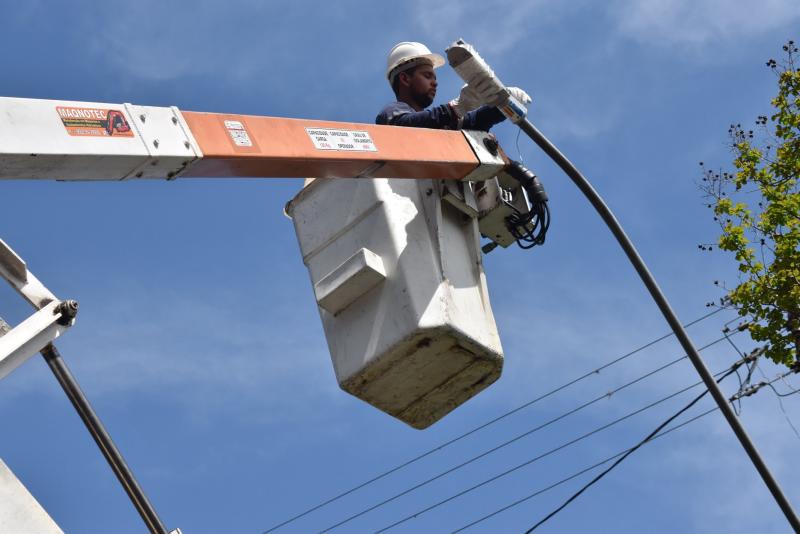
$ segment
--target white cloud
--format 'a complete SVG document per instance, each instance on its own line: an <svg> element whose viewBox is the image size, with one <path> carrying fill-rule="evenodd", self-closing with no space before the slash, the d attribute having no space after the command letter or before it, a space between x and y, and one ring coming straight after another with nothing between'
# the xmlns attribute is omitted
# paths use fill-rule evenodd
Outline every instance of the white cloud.
<svg viewBox="0 0 800 534"><path fill-rule="evenodd" d="M433 4L422 0L418 0L415 5L416 21L428 38L438 40L444 38L453 40L460 37L473 44L484 54L490 56L510 51L524 40L536 34L536 29L553 23L567 12L577 10L582 2L554 2L550 0L527 1L523 2L512 0L489 0L481 2L441 2Z"/></svg>
<svg viewBox="0 0 800 534"><path fill-rule="evenodd" d="M616 0L605 5L605 16L611 21L609 38L621 37L634 39L653 46L676 45L701 45L711 41L742 39L771 33L791 26L800 16L800 4L795 0L764 0L756 4L742 0ZM555 2L548 0L525 2L510 0L489 0L481 2L443 2L432 4L420 0L416 3L417 23L429 39L462 35L487 55L508 52L528 38L539 39L557 26L563 28L567 18L572 14L596 9L595 5L583 2ZM603 24L603 15L598 12L597 24Z"/></svg>
<svg viewBox="0 0 800 534"><path fill-rule="evenodd" d="M146 396L155 393L175 398L193 418L207 420L247 407L242 416L249 420L265 422L303 416L323 399L328 403L341 400L339 391L319 324L292 312L290 300L284 299L262 313L250 313L240 305L248 299L246 295L226 295L220 290L189 297L165 292L157 295L141 288L126 289L126 306L111 302L96 310L85 309L74 329L66 334L58 344L64 358L89 396L96 399L121 395ZM7 383L6 394L14 396L39 391L61 394L42 364L29 362Z"/></svg>
<svg viewBox="0 0 800 534"><path fill-rule="evenodd" d="M717 0L619 0L612 6L612 17L617 21L617 29L624 35L653 46L676 45L696 46L715 41L731 41L771 33L789 26L800 17L800 4L795 0L764 0L757 3L741 1ZM789 36L782 36L777 39L782 39Z"/></svg>
<svg viewBox="0 0 800 534"><path fill-rule="evenodd" d="M275 24L277 16L289 21L302 15L302 7L286 4L276 5L245 0L229 3L206 0L195 2L181 10L180 17L176 19L171 6L150 0L137 2L102 4L93 10L92 16L82 19L92 52L128 76L146 80L165 81L178 79L185 76L216 75L221 80L231 82L246 82L262 75L268 70L279 71L293 64L296 42L302 35L292 23Z"/></svg>

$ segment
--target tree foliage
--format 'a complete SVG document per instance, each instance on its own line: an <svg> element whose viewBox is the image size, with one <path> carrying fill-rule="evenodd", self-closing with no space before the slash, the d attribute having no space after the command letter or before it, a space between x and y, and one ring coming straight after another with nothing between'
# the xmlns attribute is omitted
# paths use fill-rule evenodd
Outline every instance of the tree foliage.
<svg viewBox="0 0 800 534"><path fill-rule="evenodd" d="M800 173L800 71L797 64L798 49L792 40L783 46L784 59L781 63L771 58L766 65L777 77L777 95L771 100L772 114L756 118L756 132L743 130L740 124L732 125L729 132L735 172L711 171L700 163L703 174L702 188L721 230L717 244L718 248L733 254L738 265L739 277L737 285L731 288L717 282L726 290L726 297L720 300L720 305L733 307L745 318L752 338L767 345L766 355L777 363L795 367L800 366L800 191L797 186ZM699 245L702 250L713 250L713 245Z"/></svg>

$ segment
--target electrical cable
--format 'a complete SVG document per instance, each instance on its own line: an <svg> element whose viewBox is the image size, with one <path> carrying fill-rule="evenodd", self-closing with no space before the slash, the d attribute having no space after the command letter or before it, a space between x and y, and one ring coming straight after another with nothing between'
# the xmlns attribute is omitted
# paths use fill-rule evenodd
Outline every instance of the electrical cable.
<svg viewBox="0 0 800 534"><path fill-rule="evenodd" d="M785 386L793 392L793 393L797 393L800 392L800 390L796 389L785 380L785 377L781 379Z"/></svg>
<svg viewBox="0 0 800 534"><path fill-rule="evenodd" d="M740 357L744 357L743 353L739 348L728 336L729 329L728 324L737 319L734 319L726 323L722 331L726 339ZM736 370L736 375L738 379L739 385L738 391L742 391L750 382L751 373L749 371L747 378L743 380L737 368ZM741 404L741 397L736 402L732 402L731 404L737 416L740 416L742 411ZM738 408L736 407L738 402Z"/></svg>
<svg viewBox="0 0 800 534"><path fill-rule="evenodd" d="M710 390L706 389L680 410L662 423L642 440L620 457L604 471L591 480L575 493L560 506L548 514L532 527L525 531L525 534L529 534L541 526L566 507L588 489L609 473L629 456L654 437L665 427L687 410L699 402ZM716 382L718 384L735 372L743 364L748 362L746 357L732 365L730 369L717 379ZM751 357L757 358L763 354L763 349L759 349L752 352ZM727 401L732 404L735 396L730 398Z"/></svg>
<svg viewBox="0 0 800 534"><path fill-rule="evenodd" d="M782 401L782 397L786 397L791 396L798 393L796 390L791 393L787 394L780 394L773 385L769 382L769 386L775 394L781 410L785 419L797 438L800 439L800 433L793 423L791 419L786 411ZM782 379L784 377L779 377Z"/></svg>
<svg viewBox="0 0 800 534"><path fill-rule="evenodd" d="M452 532L451 534L457 533L467 529L537 496L556 487L561 484L577 477L629 452L633 451L636 447L620 452L574 474L518 500L478 519ZM653 441L673 431L713 412L720 409L716 406L678 425L658 434L649 441ZM761 354L753 352L751 356L755 355L754 363ZM728 401L733 402L738 394L733 396ZM781 375L774 380L780 379L786 375ZM754 391L750 394L756 393Z"/></svg>
<svg viewBox="0 0 800 534"><path fill-rule="evenodd" d="M777 391L772 384L773 383L768 383L765 385L768 385L773 391L777 397L782 398L789 397L797 394L800 393L800 391L796 390L794 390L790 393L785 393L783 394ZM777 377L780 378L784 378L782 375L781 377Z"/></svg>
<svg viewBox="0 0 800 534"><path fill-rule="evenodd" d="M633 356L674 335L672 331L645 344L559 386L459 435L363 482L297 514L271 527L261 534L268 534L301 518L396 472L421 460L457 442L553 395L592 376L598 375L602 371ZM722 308L718 308L686 324L687 328L703 321L722 311ZM725 338L720 338L714 342L715 344Z"/></svg>
<svg viewBox="0 0 800 534"><path fill-rule="evenodd" d="M525 196L528 211L524 213L511 203L505 203L514 212L505 219L506 226L520 248L529 249L535 246L544 245L551 218L548 203L548 197L540 180L534 173L517 161L511 161L506 167L505 172L520 183Z"/></svg>
<svg viewBox="0 0 800 534"><path fill-rule="evenodd" d="M562 484L611 461L626 453L630 449L626 449L579 471L550 485L524 497L516 501L478 519L451 532L451 534L455 534L463 531L484 521L550 490ZM716 406L677 425L662 432L653 438L651 442L662 437L720 409Z"/></svg>
<svg viewBox="0 0 800 534"><path fill-rule="evenodd" d="M781 374L780 374L771 380L760 382L742 390L739 390L733 398L739 398L752 395L764 387L770 387L778 397L787 397L796 394L797 390L789 394L779 394L772 384L778 380L782 380L789 375L799 372L795 370L790 370ZM760 350L763 354L763 349Z"/></svg>
<svg viewBox="0 0 800 534"><path fill-rule="evenodd" d="M388 530L458 498L479 488L497 480L522 468L532 464L546 457L583 440L597 433L671 399L703 383L702 381L698 381L656 401L607 423L535 457L530 459L489 478L420 510L376 531L376 534ZM345 523L343 522L328 528L333 528ZM347 519L349 520L363 514L358 514ZM727 369L717 374L727 373Z"/></svg>
<svg viewBox="0 0 800 534"><path fill-rule="evenodd" d="M621 452L552 485L544 489L517 501L477 520L453 532L454 534L479 523L527 500L564 482L602 465L623 454L628 455L645 443L659 438L678 428L720 409L716 406L709 410L653 437L649 436L635 446L625 451ZM530 534L533 530L546 521L598 480L604 476L620 462L624 460L624 456L608 469L582 488L560 507L531 528L524 534ZM746 395L742 395L741 391L731 397L729 403L739 399L743 396L749 396L754 394L763 387L768 386L775 390L771 383L781 380L794 372L790 371L782 374L768 382L762 382L749 389ZM707 390L671 418L675 418L703 397L709 391ZM754 351L751 356L755 355L754 364L762 353L763 349L759 351ZM737 368L733 368L716 382L721 381Z"/></svg>
<svg viewBox="0 0 800 534"><path fill-rule="evenodd" d="M441 506L477 489L519 470L588 438L619 423L675 397L703 383L699 381L670 395L653 402L637 410L605 424L545 452L496 475L480 482L414 513L376 531L376 534L386 531Z"/></svg>
<svg viewBox="0 0 800 534"><path fill-rule="evenodd" d="M569 159L526 118L522 118L517 124L565 173L584 195L612 233L672 330L714 399L720 410L793 530L800 532L800 520L791 504L752 441L702 359L646 264L609 207L586 178Z"/></svg>
<svg viewBox="0 0 800 534"><path fill-rule="evenodd" d="M320 534L330 531L389 503L449 474L458 470L502 448L592 404L609 397L608 393L597 398L509 440L501 444L421 482L356 513L321 531ZM429 508L417 512L393 524L375 532L382 532L474 490L488 483L503 477L519 469L544 458L591 436L657 405L700 384L699 382L637 410L593 430L510 469L490 479L437 503ZM686 358L685 356L671 362L647 375L650 376Z"/></svg>
<svg viewBox="0 0 800 534"><path fill-rule="evenodd" d="M741 403L741 399L738 399L738 401L732 404L732 405L737 416L741 416L742 410ZM738 379L739 387L740 392L745 386L746 382L742 378L738 370L735 373ZM738 402L738 407L737 405Z"/></svg>
<svg viewBox="0 0 800 534"><path fill-rule="evenodd" d="M661 424L646 437L616 460L612 465L599 474L570 497L560 506L551 512L524 533L529 534L553 517L581 495L585 491L600 480L616 467L629 456L645 444L650 441L665 427L675 419L688 410L703 398L710 391L707 389L699 395L685 406ZM719 383L731 374L735 372L738 366L734 366L715 381Z"/></svg>

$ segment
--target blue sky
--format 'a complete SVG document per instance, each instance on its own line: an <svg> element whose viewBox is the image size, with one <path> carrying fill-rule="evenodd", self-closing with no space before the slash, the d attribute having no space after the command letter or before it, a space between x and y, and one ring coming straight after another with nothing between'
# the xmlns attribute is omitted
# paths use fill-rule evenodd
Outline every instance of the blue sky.
<svg viewBox="0 0 800 534"><path fill-rule="evenodd" d="M506 356L503 378L427 431L416 431L338 390L313 296L291 223L281 211L301 182L287 179L108 183L7 182L0 184L0 236L26 259L32 271L60 297L80 300L78 324L57 344L166 524L188 533L256 533L464 432L666 333L666 325L605 227L569 181L524 137L518 141L523 160L540 175L550 195L553 220L546 247L530 251L496 249L485 260L491 297ZM715 239L715 227L698 191L699 161L724 168L731 158L724 134L731 122L749 124L767 111L775 80L764 64L798 28L800 5L793 1L731 2L712 0L500 2L325 2L72 2L4 2L0 24L0 96L179 106L188 110L369 122L392 96L383 76L387 51L399 40L420 40L439 52L460 36L473 43L507 84L521 86L533 96L530 118L581 168L615 211L685 323L706 313L705 303L720 296L713 279L736 280L730 257L698 252L697 244ZM545 526L544 532L789 532L786 523L723 419L716 412L642 449ZM141 532L143 525L41 358L37 356L0 383L1 456L67 532ZM318 531L680 356L681 350L671 338L283 529L283 533ZM686 361L343 526L339 532L371 532L698 380L692 367ZM395 532L449 532L635 443L691 398L689 392L402 525ZM772 392L763 391L744 402L743 421L792 502L800 506L795 464L798 439L786 419L800 424L798 396L783 399L784 412ZM474 527L472 532L522 532L586 482L587 474ZM725 311L689 329L698 346L714 341L733 315ZM31 312L9 288L0 286L0 315L15 324ZM719 343L702 353L714 372L738 358L730 344ZM437 103L455 96L460 84L454 73L443 67ZM514 126L503 124L494 129L509 154L518 155ZM741 335L735 341L743 351L755 346ZM779 371L764 363L769 379ZM712 406L707 398L692 414Z"/></svg>

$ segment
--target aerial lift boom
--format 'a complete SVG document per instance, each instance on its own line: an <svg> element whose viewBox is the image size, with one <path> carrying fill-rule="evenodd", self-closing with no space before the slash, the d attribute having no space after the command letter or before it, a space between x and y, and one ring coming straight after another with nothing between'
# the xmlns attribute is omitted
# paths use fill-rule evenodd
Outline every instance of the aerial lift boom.
<svg viewBox="0 0 800 534"><path fill-rule="evenodd" d="M491 133L402 128L379 125L184 111L170 107L0 97L0 180L116 181L146 179L269 177L357 178L326 188L327 180L318 180L287 204L287 214L292 215L305 262L308 266L340 387L417 428L427 427L499 378L503 352L489 303L481 261L480 236L488 237L492 249L535 237L533 245L542 243L549 214L532 209L531 198L541 209L547 198L534 175L508 159ZM8 333L0 343L0 379L38 351L43 354L153 533L166 531L51 342L74 324L77 302L30 296L41 286L10 247L0 242L0 274L40 311ZM503 110L521 111L507 104Z"/></svg>
<svg viewBox="0 0 800 534"><path fill-rule="evenodd" d="M497 157L497 147L485 133L420 129L409 130L390 126L214 113L186 112L174 107L163 107L0 97L0 179L111 180L153 179L175 179L181 177L235 177L406 178L480 181L496 174L505 163ZM492 155L484 143L491 145Z"/></svg>

